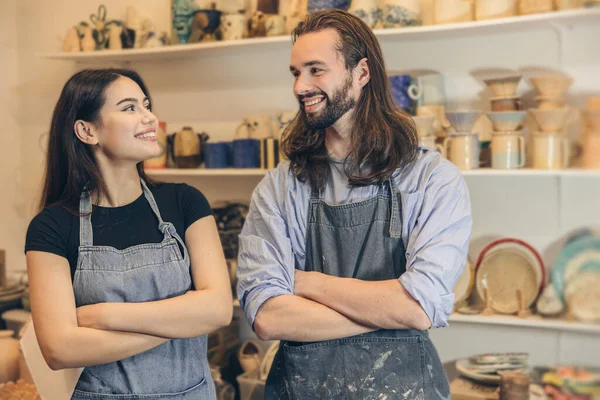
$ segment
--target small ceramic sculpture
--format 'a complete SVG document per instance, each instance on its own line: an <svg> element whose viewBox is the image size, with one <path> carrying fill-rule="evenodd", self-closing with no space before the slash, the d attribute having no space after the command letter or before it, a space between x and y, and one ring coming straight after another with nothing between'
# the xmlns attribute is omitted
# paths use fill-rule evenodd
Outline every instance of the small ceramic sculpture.
<svg viewBox="0 0 600 400"><path fill-rule="evenodd" d="M79 36L75 27L72 27L67 30L66 36L63 42L63 51L68 52L77 52L81 51L80 44Z"/></svg>
<svg viewBox="0 0 600 400"><path fill-rule="evenodd" d="M85 30L84 36L82 40L81 39L81 44L82 50L86 52L93 51L96 49L96 42L93 37L93 35L92 28L88 26Z"/></svg>

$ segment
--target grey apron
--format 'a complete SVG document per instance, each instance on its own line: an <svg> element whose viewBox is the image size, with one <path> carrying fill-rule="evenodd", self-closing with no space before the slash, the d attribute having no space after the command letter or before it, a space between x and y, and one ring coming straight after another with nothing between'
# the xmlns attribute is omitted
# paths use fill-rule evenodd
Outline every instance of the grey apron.
<svg viewBox="0 0 600 400"><path fill-rule="evenodd" d="M162 242L142 244L119 250L109 246L94 246L91 219L92 204L88 192L83 192L80 202L80 244L73 286L77 307L104 302L143 302L154 301L182 295L192 288L190 260L186 246L176 231L172 223L163 221L152 193L142 180L143 193L157 218L157 227L164 235ZM158 399L180 400L187 399L215 399L216 395L207 359L207 339L205 335L200 337L172 340L140 354L112 363L84 368L72 398L77 400L90 399Z"/></svg>
<svg viewBox="0 0 600 400"><path fill-rule="evenodd" d="M346 400L391 399L450 399L449 384L437 353L426 331L412 330L380 330L342 339L308 343L282 341L266 383L265 399L342 399ZM310 202L307 227L306 260L306 269L340 277L349 277L371 281L396 279L406 271L405 251L401 238L401 195L395 191L391 180L387 180L385 185L380 185L377 196L360 202L336 206L328 205L313 193ZM386 185L389 193L383 193Z"/></svg>

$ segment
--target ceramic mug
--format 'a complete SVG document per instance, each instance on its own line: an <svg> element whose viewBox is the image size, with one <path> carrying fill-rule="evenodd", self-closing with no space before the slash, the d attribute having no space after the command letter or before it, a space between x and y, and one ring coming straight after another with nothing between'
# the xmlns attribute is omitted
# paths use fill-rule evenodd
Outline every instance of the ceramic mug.
<svg viewBox="0 0 600 400"><path fill-rule="evenodd" d="M432 115L436 118L433 124L432 128L436 136L440 137L445 136L445 131L451 127L451 126L445 115L445 105L436 105L418 106L416 109L416 116L425 116Z"/></svg>
<svg viewBox="0 0 600 400"><path fill-rule="evenodd" d="M260 147L261 141L256 139L235 139L232 144L232 164L234 168L260 168Z"/></svg>
<svg viewBox="0 0 600 400"><path fill-rule="evenodd" d="M507 169L520 168L525 165L525 140L521 135L515 134L492 134L491 147L492 156L491 167L495 169Z"/></svg>
<svg viewBox="0 0 600 400"><path fill-rule="evenodd" d="M476 0L475 11L475 20L481 20L499 18L503 18L517 15L517 7L516 0Z"/></svg>
<svg viewBox="0 0 600 400"><path fill-rule="evenodd" d="M414 114L414 110L413 99L408 95L408 90L411 85L412 81L412 77L409 75L389 75L388 79L390 86L392 96L397 106L410 114Z"/></svg>
<svg viewBox="0 0 600 400"><path fill-rule="evenodd" d="M453 23L471 21L474 19L473 4L472 0L434 0L434 24L440 24Z"/></svg>
<svg viewBox="0 0 600 400"><path fill-rule="evenodd" d="M222 15L220 28L222 33L222 38L226 41L243 39L246 27L246 17L242 14L225 14L227 15Z"/></svg>
<svg viewBox="0 0 600 400"><path fill-rule="evenodd" d="M585 138L584 143L583 159L582 162L583 168L590 169L600 169L600 134L588 133Z"/></svg>
<svg viewBox="0 0 600 400"><path fill-rule="evenodd" d="M225 168L230 167L231 163L232 142L208 142L203 147L205 166L207 168Z"/></svg>
<svg viewBox="0 0 600 400"><path fill-rule="evenodd" d="M478 136L475 132L471 134L452 135L446 138L443 146L450 161L462 170L467 170L474 169L479 167L479 149Z"/></svg>
<svg viewBox="0 0 600 400"><path fill-rule="evenodd" d="M368 25L370 28L374 28L378 21L379 13L379 9L376 0L352 0L351 5L348 11L351 14L355 15Z"/></svg>
<svg viewBox="0 0 600 400"><path fill-rule="evenodd" d="M417 102L418 105L437 105L446 103L446 99L444 81L443 75L436 73L434 74L428 74L417 76L409 87L407 92L410 97Z"/></svg>
<svg viewBox="0 0 600 400"><path fill-rule="evenodd" d="M418 138L420 147L430 150L436 150L444 157L446 157L446 153L445 149L442 145L438 144L435 143L435 141L436 137L432 135L430 136L426 136L420 137Z"/></svg>
<svg viewBox="0 0 600 400"><path fill-rule="evenodd" d="M566 168L568 165L570 154L569 143L566 137L558 135L538 134L533 134L533 145L534 149L533 156L533 168L540 169L559 169Z"/></svg>
<svg viewBox="0 0 600 400"><path fill-rule="evenodd" d="M376 26L383 29L398 28L408 26L418 26L422 25L420 0L381 0L379 7L379 19Z"/></svg>
<svg viewBox="0 0 600 400"><path fill-rule="evenodd" d="M262 139L274 136L273 135L272 120L269 114L263 113L256 114L245 117L236 129L235 139Z"/></svg>

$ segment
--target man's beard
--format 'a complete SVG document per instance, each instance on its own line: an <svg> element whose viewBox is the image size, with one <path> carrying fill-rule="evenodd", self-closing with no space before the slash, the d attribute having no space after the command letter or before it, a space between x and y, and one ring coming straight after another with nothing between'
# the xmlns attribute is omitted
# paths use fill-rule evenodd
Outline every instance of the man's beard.
<svg viewBox="0 0 600 400"><path fill-rule="evenodd" d="M333 93L331 100L323 91L315 92L302 96L305 97L320 95L324 96L325 108L318 113L308 114L305 110L304 106L301 102L300 112L305 125L311 131L323 130L331 126L355 106L355 100L349 96L352 85L352 75L350 74L341 89Z"/></svg>

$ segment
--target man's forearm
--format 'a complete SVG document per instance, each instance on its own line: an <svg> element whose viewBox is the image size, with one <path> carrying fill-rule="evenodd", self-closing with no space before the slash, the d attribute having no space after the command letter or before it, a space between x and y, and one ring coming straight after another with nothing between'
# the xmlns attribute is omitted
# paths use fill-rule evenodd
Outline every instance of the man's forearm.
<svg viewBox="0 0 600 400"><path fill-rule="evenodd" d="M254 328L258 336L264 340L285 340L305 342L337 339L369 332L377 329L359 323L324 305L295 295L281 295L268 300L260 307L254 322Z"/></svg>
<svg viewBox="0 0 600 400"><path fill-rule="evenodd" d="M310 273L310 284L302 285L300 296L316 301L364 325L376 327L382 329L428 329L431 324L427 315L417 301L412 298L399 281L395 279L383 281L365 281L357 279L334 277L319 273Z"/></svg>

